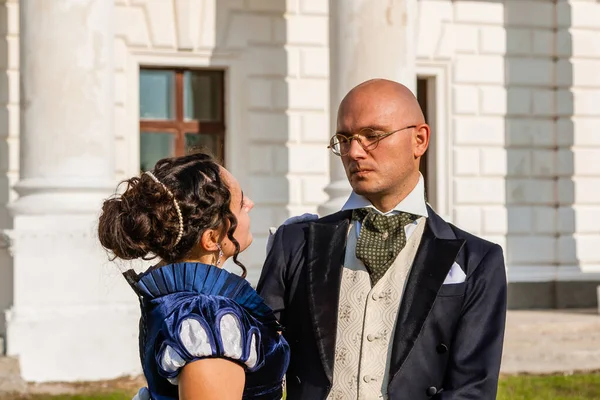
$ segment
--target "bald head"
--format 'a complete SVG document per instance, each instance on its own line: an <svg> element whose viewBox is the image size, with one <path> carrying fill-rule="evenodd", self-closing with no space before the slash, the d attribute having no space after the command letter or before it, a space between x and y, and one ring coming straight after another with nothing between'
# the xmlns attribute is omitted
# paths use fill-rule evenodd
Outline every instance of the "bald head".
<svg viewBox="0 0 600 400"><path fill-rule="evenodd" d="M340 146L339 152L349 181L354 191L358 194L364 196L379 210L385 212L393 208L416 186L420 176L419 169L420 159L427 149L429 141L430 129L426 123L419 103L412 92L405 86L399 83L383 79L373 79L360 84L351 90L341 102L338 110L336 134L334 138ZM342 151L341 142L345 146Z"/></svg>
<svg viewBox="0 0 600 400"><path fill-rule="evenodd" d="M406 86L394 81L383 79L373 79L364 82L354 87L343 99L340 104L338 111L338 118L349 112L352 113L368 104L373 105L380 109L380 112L393 112L397 113L398 117L415 124L421 124L425 123L425 119L422 110L418 101L412 92Z"/></svg>

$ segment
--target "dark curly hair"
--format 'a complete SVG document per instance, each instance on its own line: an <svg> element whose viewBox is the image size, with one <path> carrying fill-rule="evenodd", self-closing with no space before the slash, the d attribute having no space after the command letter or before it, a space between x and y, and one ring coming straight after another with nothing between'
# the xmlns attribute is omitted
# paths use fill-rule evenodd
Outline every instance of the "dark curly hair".
<svg viewBox="0 0 600 400"><path fill-rule="evenodd" d="M98 227L99 238L102 246L112 252L115 258L130 260L141 258L147 260L159 257L166 262L171 263L184 260L198 243L204 231L208 229L218 230L228 226L226 234L235 247L233 261L242 268L242 277L246 276L246 267L236 259L241 248L233 236L237 226L237 219L230 209L231 191L220 175L220 165L210 155L198 153L190 155L159 160L152 172L161 183L156 182L146 173L119 183L127 185L125 192L104 201ZM177 201L183 217L184 227L181 240L176 243L180 227L177 211L171 196L160 184L166 185Z"/></svg>

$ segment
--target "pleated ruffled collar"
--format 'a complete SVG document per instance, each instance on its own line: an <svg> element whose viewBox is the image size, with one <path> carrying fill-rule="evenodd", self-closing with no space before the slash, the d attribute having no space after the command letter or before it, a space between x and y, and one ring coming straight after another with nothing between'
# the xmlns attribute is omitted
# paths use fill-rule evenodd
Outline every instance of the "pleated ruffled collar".
<svg viewBox="0 0 600 400"><path fill-rule="evenodd" d="M182 292L192 292L201 294L227 297L233 300L252 314L268 322L274 322L279 326L271 309L245 279L216 266L206 264L190 262L183 262L170 264L151 270L139 275L135 282L130 282L139 294L148 299L153 299L165 295Z"/></svg>

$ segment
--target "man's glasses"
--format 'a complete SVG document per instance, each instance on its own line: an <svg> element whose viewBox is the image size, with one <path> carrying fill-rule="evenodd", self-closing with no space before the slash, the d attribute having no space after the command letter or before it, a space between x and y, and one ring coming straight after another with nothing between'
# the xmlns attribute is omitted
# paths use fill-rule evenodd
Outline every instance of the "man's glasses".
<svg viewBox="0 0 600 400"><path fill-rule="evenodd" d="M384 132L367 128L360 130L356 135L348 136L339 133L334 135L330 140L330 144L328 147L335 155L344 156L348 154L350 150L352 140L356 140L364 150L366 152L376 149L381 140L397 132L408 129L417 127L416 125L412 125L389 132Z"/></svg>

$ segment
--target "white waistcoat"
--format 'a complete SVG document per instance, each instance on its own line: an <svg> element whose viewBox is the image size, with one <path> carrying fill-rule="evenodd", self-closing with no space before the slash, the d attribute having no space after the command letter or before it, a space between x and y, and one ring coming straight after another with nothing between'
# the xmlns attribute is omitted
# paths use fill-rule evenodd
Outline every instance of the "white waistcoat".
<svg viewBox="0 0 600 400"><path fill-rule="evenodd" d="M363 263L356 258L355 252L357 240L355 225L351 224L348 235L339 298L338 318L332 390L327 398L333 400L350 400L355 399L366 400L386 398L394 329L402 329L395 325L396 319L407 277L410 270L423 234L426 218L420 218L406 245L382 278L372 288L369 275Z"/></svg>

